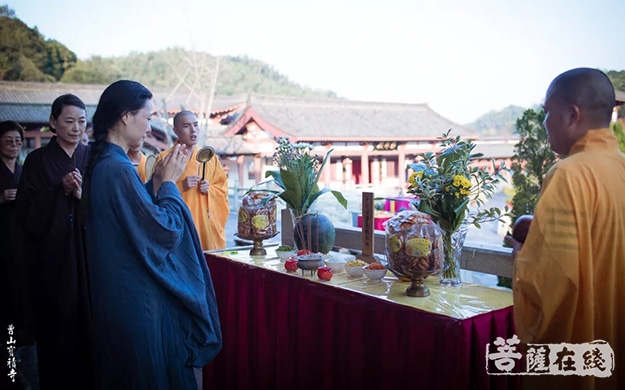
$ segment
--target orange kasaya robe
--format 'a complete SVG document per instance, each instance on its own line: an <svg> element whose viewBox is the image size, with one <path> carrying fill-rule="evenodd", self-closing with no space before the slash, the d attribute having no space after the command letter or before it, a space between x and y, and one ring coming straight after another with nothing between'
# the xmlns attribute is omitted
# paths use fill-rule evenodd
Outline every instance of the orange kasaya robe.
<svg viewBox="0 0 625 390"><path fill-rule="evenodd" d="M187 176L196 175L202 176L202 164L195 159L199 147L195 146L186 167L185 171L176 184L192 215L204 251L225 248L226 243L225 226L230 213L228 199L228 183L226 174L219 160L218 156L214 156L205 166L205 178L209 183L209 189L208 194L201 194L198 180L198 187L184 191L182 183ZM173 149L173 147L159 154L157 161L159 161Z"/></svg>
<svg viewBox="0 0 625 390"><path fill-rule="evenodd" d="M138 164L136 167L139 176L143 184L147 182L146 171L146 164L147 158L144 154L140 152L140 159Z"/></svg>
<svg viewBox="0 0 625 390"><path fill-rule="evenodd" d="M625 389L625 256L625 155L619 151L617 139L609 129L590 130L572 146L569 156L555 165L546 176L541 194L527 238L515 261L514 268L514 315L517 334L523 343L549 344L562 343L580 344L600 340L607 341L614 352L614 370L609 378L586 376L529 375L523 378L526 388L546 388Z"/></svg>

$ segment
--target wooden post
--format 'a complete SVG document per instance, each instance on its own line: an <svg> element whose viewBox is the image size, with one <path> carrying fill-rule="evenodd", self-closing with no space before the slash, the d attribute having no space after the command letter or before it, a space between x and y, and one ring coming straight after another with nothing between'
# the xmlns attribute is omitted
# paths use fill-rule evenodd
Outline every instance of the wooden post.
<svg viewBox="0 0 625 390"><path fill-rule="evenodd" d="M362 192L362 250L361 254L357 255L357 258L369 263L378 261L377 260L374 255L374 194L370 192Z"/></svg>

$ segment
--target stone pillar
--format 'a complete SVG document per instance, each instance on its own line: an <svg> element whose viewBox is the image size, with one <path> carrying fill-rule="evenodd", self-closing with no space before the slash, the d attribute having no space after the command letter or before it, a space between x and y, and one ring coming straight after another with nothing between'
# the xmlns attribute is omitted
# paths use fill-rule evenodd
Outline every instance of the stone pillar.
<svg viewBox="0 0 625 390"><path fill-rule="evenodd" d="M255 182L258 183L261 181L261 156L259 155L255 155L254 158L254 174Z"/></svg>
<svg viewBox="0 0 625 390"><path fill-rule="evenodd" d="M332 165L331 158L326 164L323 169L322 175L323 177L324 186L327 187L331 187L331 169Z"/></svg>
<svg viewBox="0 0 625 390"><path fill-rule="evenodd" d="M237 170L239 183L238 186L242 187L246 187L245 186L246 181L244 180L245 176L245 168L244 164L245 160L245 156L244 155L241 155L237 156Z"/></svg>
<svg viewBox="0 0 625 390"><path fill-rule="evenodd" d="M371 181L373 185L379 185L380 183L380 160L376 157L374 157L372 162L371 163Z"/></svg>
<svg viewBox="0 0 625 390"><path fill-rule="evenodd" d="M402 192L405 187L406 181L406 161L405 148L405 144L399 144L398 147L398 166L399 186Z"/></svg>
<svg viewBox="0 0 625 390"><path fill-rule="evenodd" d="M344 158L343 161L344 184L347 189L349 189L353 188L354 181L353 174L353 161L348 158Z"/></svg>
<svg viewBox="0 0 625 390"><path fill-rule="evenodd" d="M361 186L365 186L369 184L369 161L368 150L364 150L361 156ZM365 148L367 147L366 145Z"/></svg>

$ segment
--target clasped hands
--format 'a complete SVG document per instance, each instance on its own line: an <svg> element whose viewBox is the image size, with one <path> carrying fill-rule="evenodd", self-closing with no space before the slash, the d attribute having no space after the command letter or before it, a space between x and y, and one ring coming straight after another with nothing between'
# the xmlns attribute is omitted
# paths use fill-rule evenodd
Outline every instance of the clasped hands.
<svg viewBox="0 0 625 390"><path fill-rule="evenodd" d="M199 187L200 192L203 194L207 194L210 186L207 180L203 180L197 175L189 175L184 179L182 183L184 192L194 188Z"/></svg>
<svg viewBox="0 0 625 390"><path fill-rule="evenodd" d="M75 167L74 171L67 173L62 179L62 185L66 195L72 194L77 199L81 199L82 191L82 177L80 171Z"/></svg>

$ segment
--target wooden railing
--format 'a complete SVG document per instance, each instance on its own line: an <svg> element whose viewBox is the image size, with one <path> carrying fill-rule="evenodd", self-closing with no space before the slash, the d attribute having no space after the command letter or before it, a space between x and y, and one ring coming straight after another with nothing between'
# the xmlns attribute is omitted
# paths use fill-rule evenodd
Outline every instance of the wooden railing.
<svg viewBox="0 0 625 390"><path fill-rule="evenodd" d="M466 242L463 248L461 260L461 268L468 270L512 278L512 269L513 261L510 248L481 245L477 243ZM358 252L362 242L361 229L357 228L336 228L336 237L335 246L349 249ZM283 208L282 213L281 232L282 244L287 245L293 245L293 227L289 211ZM385 237L384 233L376 231L374 235L374 251L376 254L383 255L385 251Z"/></svg>

